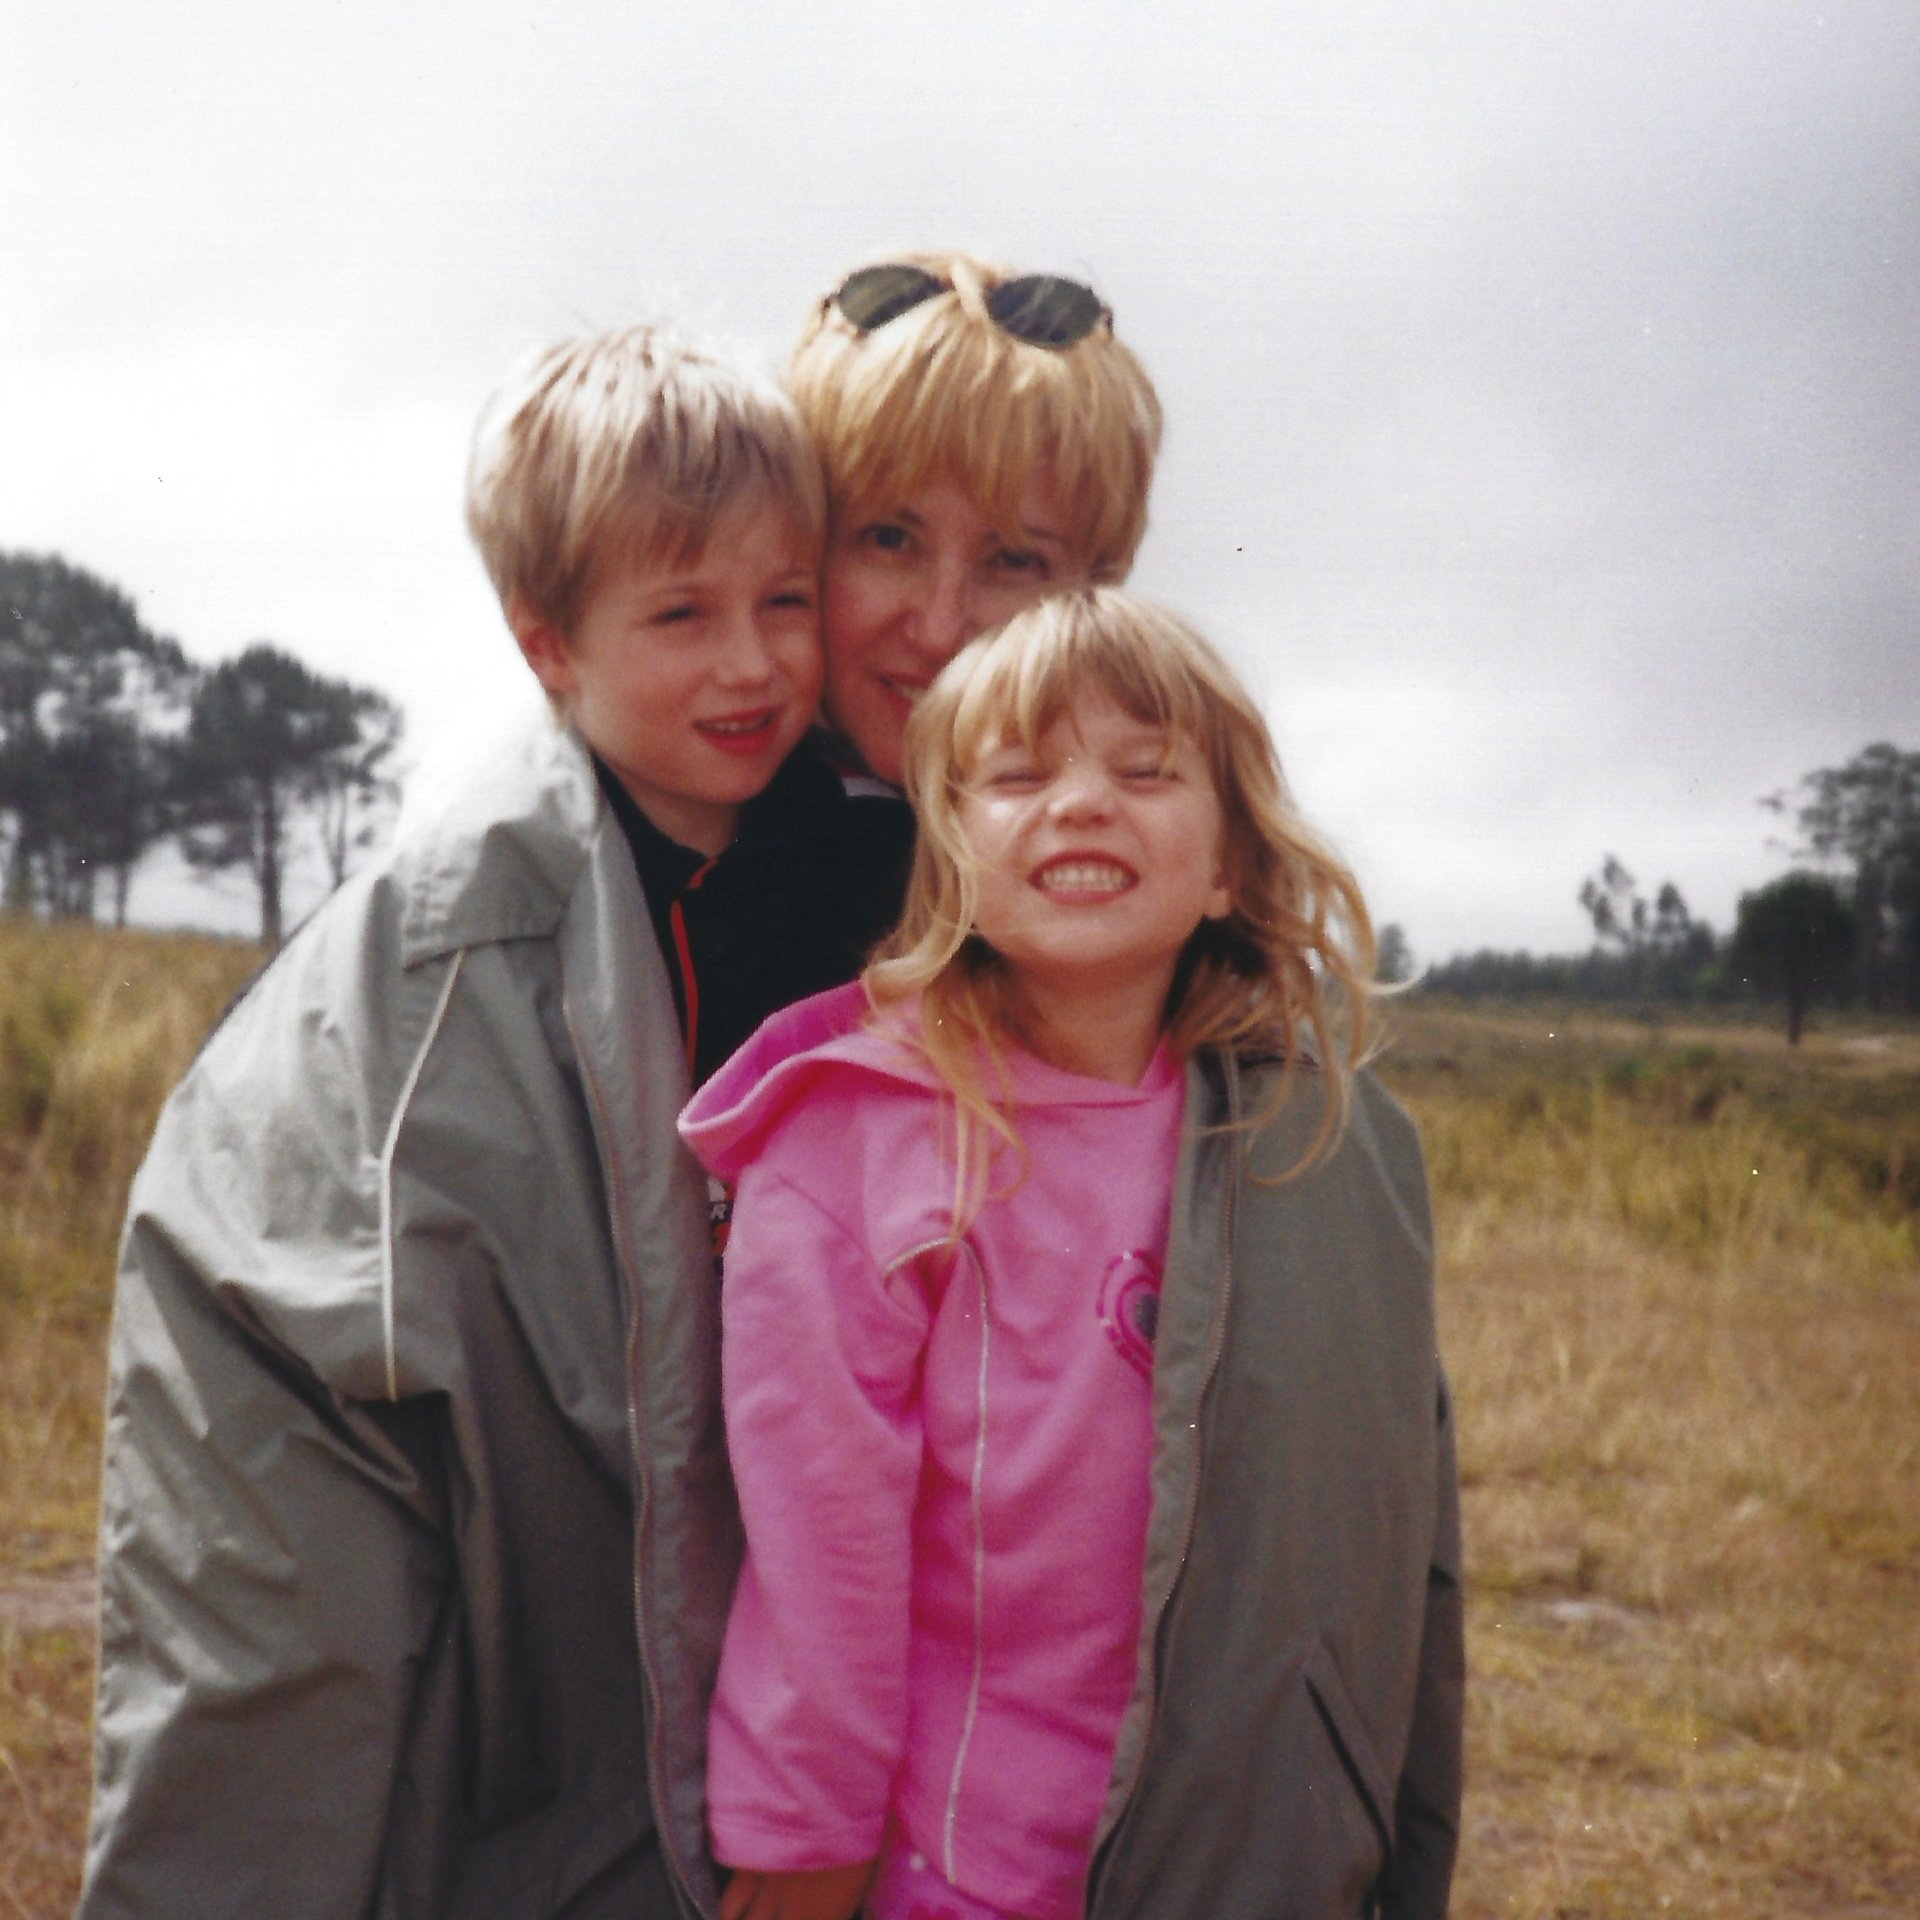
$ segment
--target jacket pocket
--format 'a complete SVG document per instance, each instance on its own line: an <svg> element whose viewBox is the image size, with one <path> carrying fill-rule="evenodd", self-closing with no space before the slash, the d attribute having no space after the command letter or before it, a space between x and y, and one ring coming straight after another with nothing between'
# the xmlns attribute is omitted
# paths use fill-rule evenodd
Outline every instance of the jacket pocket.
<svg viewBox="0 0 1920 1920"><path fill-rule="evenodd" d="M1392 1794L1372 1740L1330 1649L1317 1635L1261 1657L1214 1655L1166 1686L1134 1795L1095 1867L1089 1911L1092 1920L1354 1920L1375 1910L1390 1845Z"/></svg>
<svg viewBox="0 0 1920 1920"><path fill-rule="evenodd" d="M1391 1847L1394 1796L1391 1784L1325 1639L1317 1639L1302 1666L1306 1684L1342 1762L1355 1785L1378 1834L1383 1859Z"/></svg>

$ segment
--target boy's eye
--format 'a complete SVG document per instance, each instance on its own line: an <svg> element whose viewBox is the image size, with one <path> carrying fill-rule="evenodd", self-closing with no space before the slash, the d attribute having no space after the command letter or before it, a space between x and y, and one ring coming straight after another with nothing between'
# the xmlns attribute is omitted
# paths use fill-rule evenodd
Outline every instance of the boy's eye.
<svg viewBox="0 0 1920 1920"><path fill-rule="evenodd" d="M906 551L910 538L907 528L898 523L883 521L865 527L860 537L863 544L883 553L896 553Z"/></svg>
<svg viewBox="0 0 1920 1920"><path fill-rule="evenodd" d="M696 617L699 610L695 603L688 601L671 603L656 609L651 617L654 625L668 625L686 622Z"/></svg>
<svg viewBox="0 0 1920 1920"><path fill-rule="evenodd" d="M771 597L771 604L777 608L811 611L815 604L815 590L810 586L797 586L782 590Z"/></svg>

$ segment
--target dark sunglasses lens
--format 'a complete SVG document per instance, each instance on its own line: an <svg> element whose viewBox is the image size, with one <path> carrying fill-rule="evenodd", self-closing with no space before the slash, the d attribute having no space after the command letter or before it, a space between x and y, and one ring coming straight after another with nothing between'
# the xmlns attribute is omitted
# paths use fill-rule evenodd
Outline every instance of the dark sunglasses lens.
<svg viewBox="0 0 1920 1920"><path fill-rule="evenodd" d="M944 282L928 272L912 265L880 265L856 271L839 286L834 301L845 318L861 331L873 331L947 289Z"/></svg>
<svg viewBox="0 0 1920 1920"><path fill-rule="evenodd" d="M1004 283L987 294L986 305L993 320L1012 336L1031 344L1059 348L1078 343L1110 316L1107 308L1092 290L1073 280L1051 275L1027 275Z"/></svg>

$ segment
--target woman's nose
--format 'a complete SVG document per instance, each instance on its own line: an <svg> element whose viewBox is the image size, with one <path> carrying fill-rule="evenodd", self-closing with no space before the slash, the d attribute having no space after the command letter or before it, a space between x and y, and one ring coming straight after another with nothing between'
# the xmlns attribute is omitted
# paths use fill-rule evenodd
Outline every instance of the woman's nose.
<svg viewBox="0 0 1920 1920"><path fill-rule="evenodd" d="M911 639L917 650L935 667L946 664L982 627L974 584L968 573L959 569L938 569L931 576L910 625Z"/></svg>

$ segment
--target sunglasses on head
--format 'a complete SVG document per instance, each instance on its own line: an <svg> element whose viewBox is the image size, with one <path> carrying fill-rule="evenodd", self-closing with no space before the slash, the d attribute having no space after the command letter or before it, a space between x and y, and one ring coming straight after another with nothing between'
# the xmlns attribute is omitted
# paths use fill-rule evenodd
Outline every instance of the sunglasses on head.
<svg viewBox="0 0 1920 1920"><path fill-rule="evenodd" d="M1031 274L1008 280L986 292L985 305L990 318L1007 334L1027 344L1060 350L1074 345L1103 323L1111 327L1112 312L1089 287L1057 275ZM949 282L920 267L906 264L883 264L856 270L829 298L848 321L863 333L877 330L922 303L952 289Z"/></svg>

